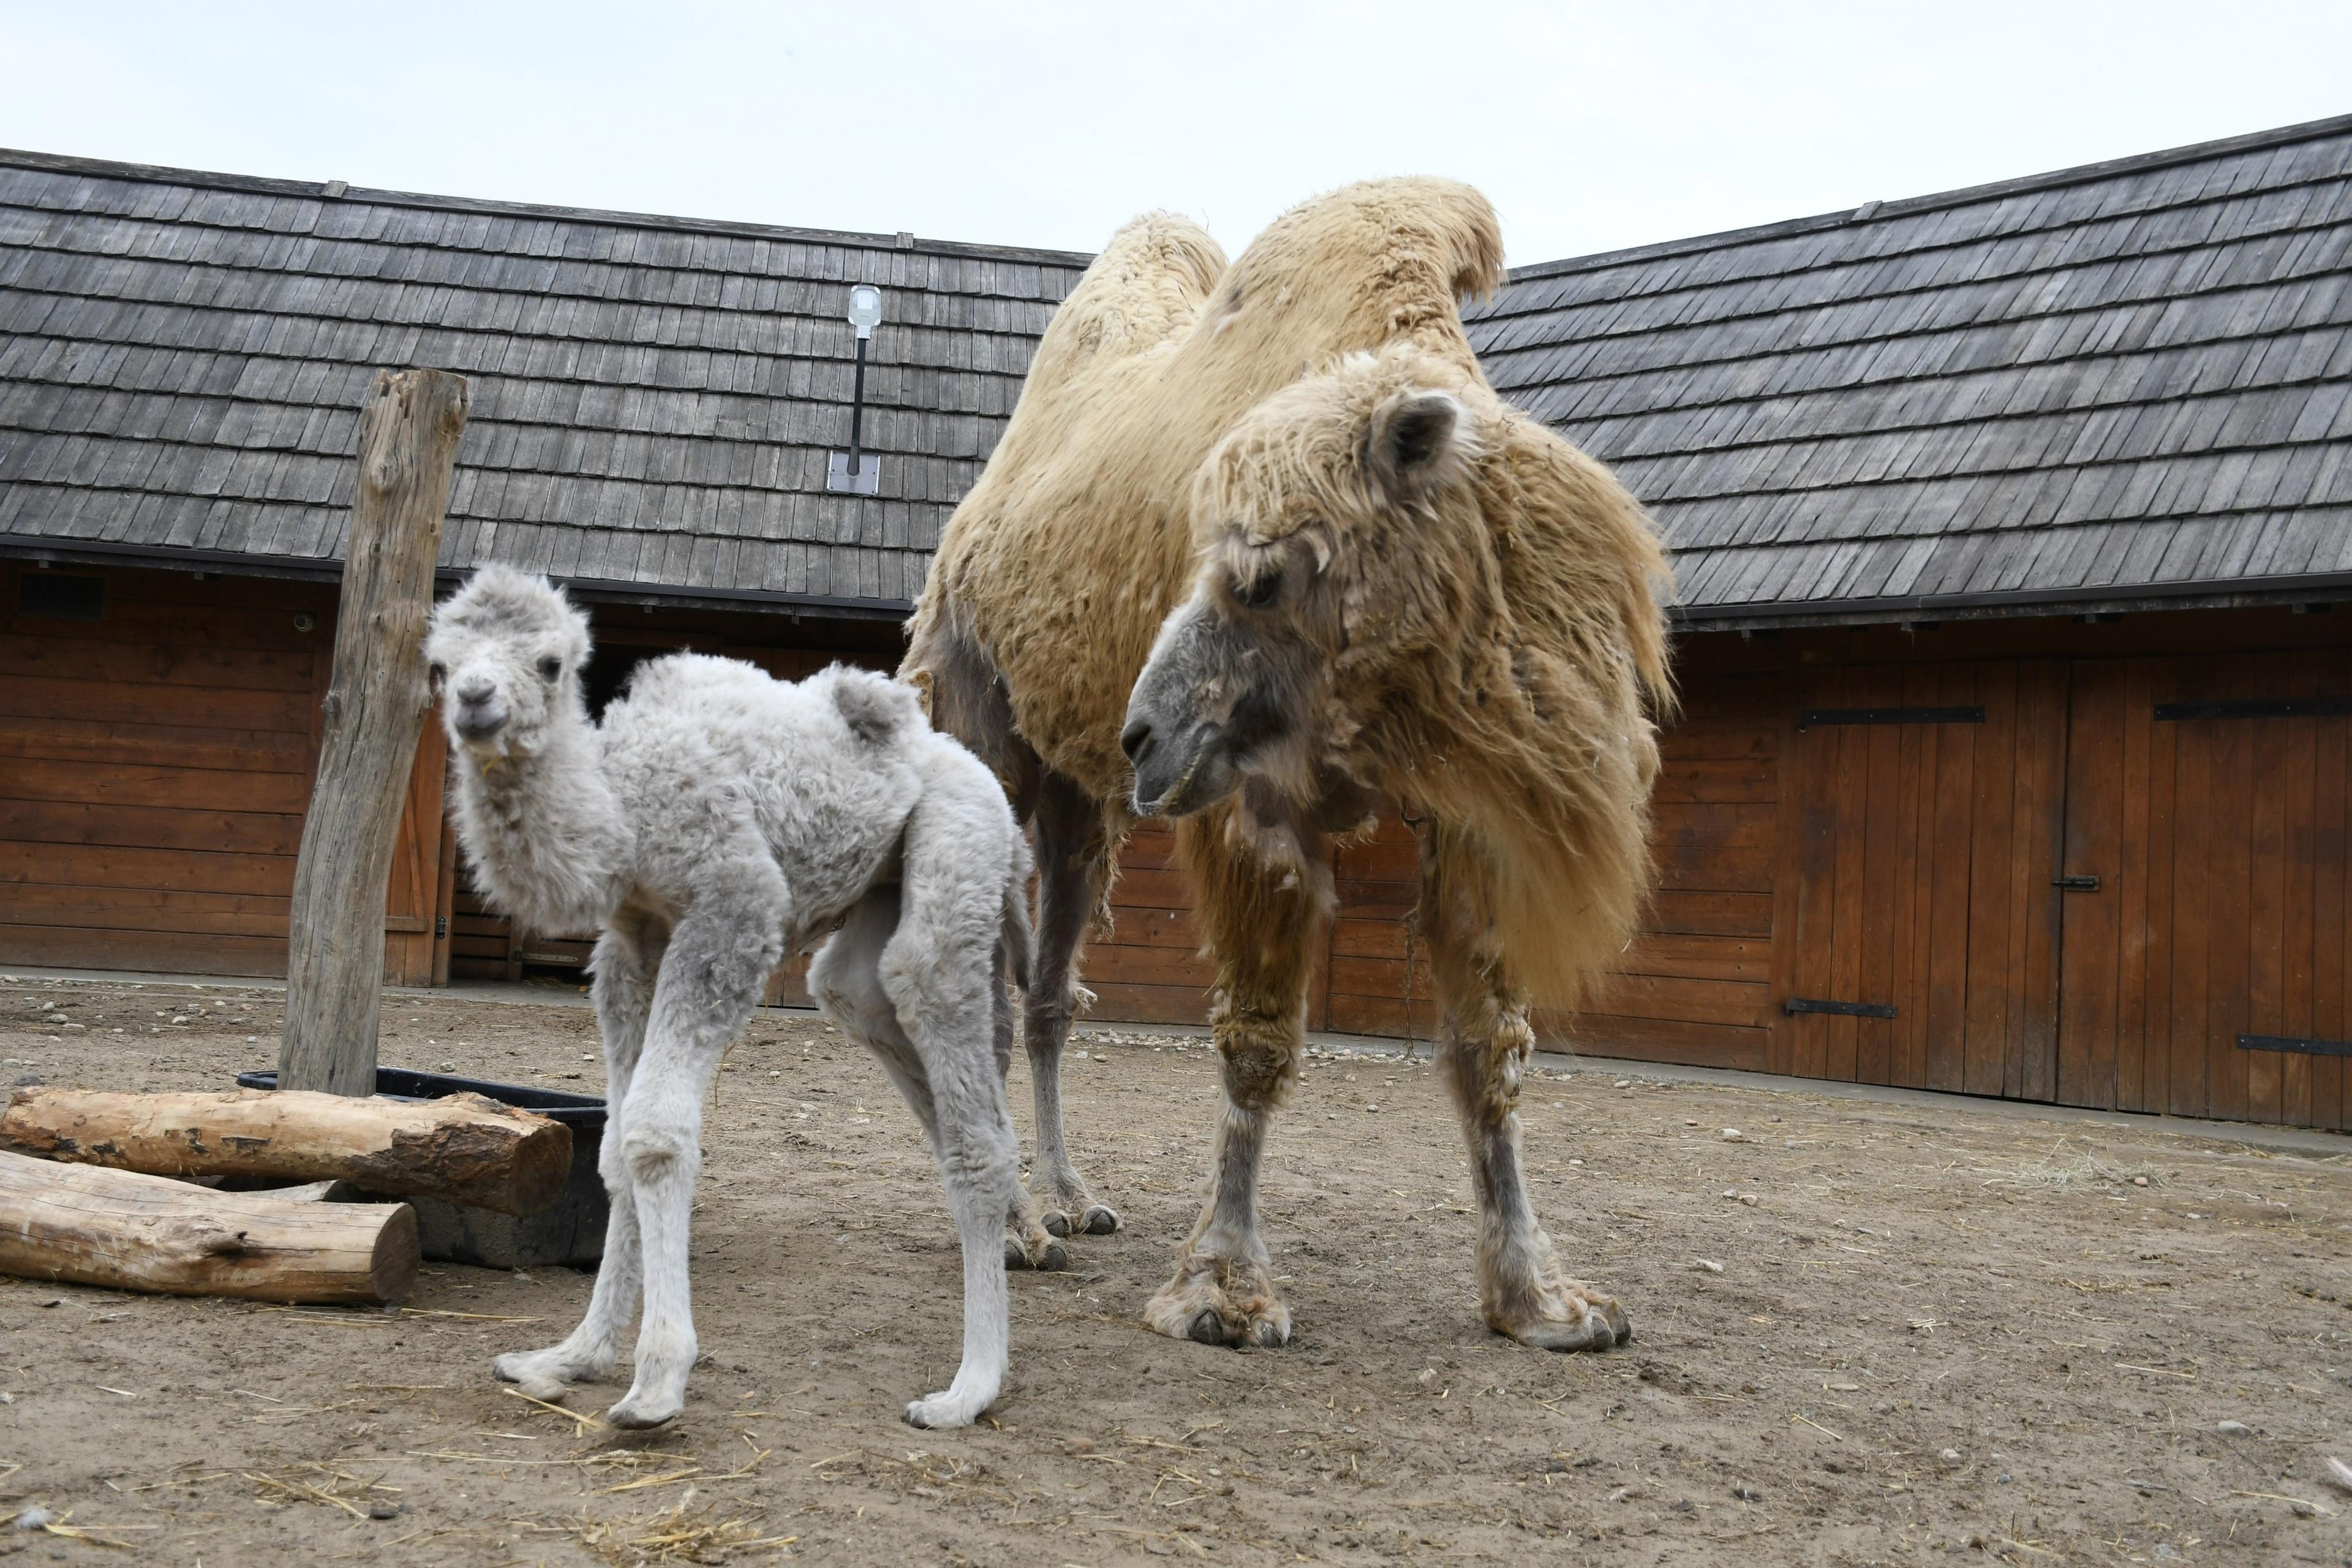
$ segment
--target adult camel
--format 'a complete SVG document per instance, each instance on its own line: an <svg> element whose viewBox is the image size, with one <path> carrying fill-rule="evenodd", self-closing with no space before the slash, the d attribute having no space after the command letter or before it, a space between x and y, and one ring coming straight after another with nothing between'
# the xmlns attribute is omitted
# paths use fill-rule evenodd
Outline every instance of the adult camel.
<svg viewBox="0 0 2352 1568"><path fill-rule="evenodd" d="M1464 1123L1481 1212L1478 1273L1487 1324L1525 1344L1565 1351L1609 1346L1631 1332L1614 1300L1565 1275L1527 1196L1516 1110L1536 1002L1573 1006L1589 979L1622 951L1646 880L1645 815L1657 757L1652 717L1669 702L1664 555L1644 511L1603 468L1496 395L1475 362L1457 304L1502 280L1499 225L1479 194L1454 183L1410 178L1357 184L1292 208L1230 264L1198 226L1157 213L1121 228L1053 318L1001 445L944 533L900 673L924 689L933 720L992 763L1035 834L1041 889L1025 1035L1038 1110L1034 1187L1049 1230L1106 1232L1118 1223L1072 1166L1062 1136L1057 1068L1078 990L1071 965L1086 927L1102 915L1117 848L1136 816L1174 816L1216 977L1211 1014L1225 1092L1210 1198L1145 1318L1157 1331L1212 1343L1279 1345L1290 1328L1255 1222L1259 1162L1271 1115L1297 1074L1313 940L1333 904L1332 844L1398 801L1422 824L1419 923L1442 1015L1439 1062Z"/></svg>

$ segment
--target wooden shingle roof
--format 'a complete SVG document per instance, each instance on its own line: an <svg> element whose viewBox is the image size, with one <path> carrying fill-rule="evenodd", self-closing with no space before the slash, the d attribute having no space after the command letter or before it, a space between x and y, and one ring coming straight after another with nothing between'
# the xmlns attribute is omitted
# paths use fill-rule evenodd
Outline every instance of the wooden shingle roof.
<svg viewBox="0 0 2352 1568"><path fill-rule="evenodd" d="M133 552L254 565L334 568L351 505L358 411L374 369L429 364L466 374L473 389L442 553L445 568L499 560L583 582L667 593L902 609L917 592L940 530L1000 436L1045 323L1087 259L1060 253L460 200L0 152L0 547ZM826 493L826 450L848 446L854 340L844 316L849 286L881 287L886 316L871 347L863 439L883 460L878 498Z"/></svg>
<svg viewBox="0 0 2352 1568"><path fill-rule="evenodd" d="M1667 529L1686 617L1754 624L1828 615L1870 619L2129 601L2215 602L2352 590L2352 116L2157 154L1759 228L1519 269L1496 299L1471 314L1471 335L1496 387L1614 468Z"/></svg>
<svg viewBox="0 0 2352 1568"><path fill-rule="evenodd" d="M1042 328L1088 258L1061 253L443 198L0 152L0 549L73 554L127 552L269 569L335 569L349 504L357 410L376 367L429 363L467 375L474 394L442 557L446 568L500 560L645 596L731 597L895 613L917 595L940 530L1001 435ZM2352 594L2352 118L1733 233L1522 268L1468 323L1496 387L1614 467L1668 529L1685 617L1723 625ZM846 446L854 346L843 309L855 281L886 292L867 380L866 444L886 458L878 499L825 493L825 451Z"/></svg>

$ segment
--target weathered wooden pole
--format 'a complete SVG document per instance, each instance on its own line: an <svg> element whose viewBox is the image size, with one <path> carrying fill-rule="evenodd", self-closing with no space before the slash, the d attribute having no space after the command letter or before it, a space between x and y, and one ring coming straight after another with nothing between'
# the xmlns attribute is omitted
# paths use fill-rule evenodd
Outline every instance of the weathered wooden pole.
<svg viewBox="0 0 2352 1568"><path fill-rule="evenodd" d="M444 371L378 372L360 421L358 471L318 772L301 839L290 913L288 997L280 1059L281 1087L360 1096L373 1091L384 943L384 910L391 860L418 739L431 700L422 648L440 536L467 404L467 383Z"/></svg>

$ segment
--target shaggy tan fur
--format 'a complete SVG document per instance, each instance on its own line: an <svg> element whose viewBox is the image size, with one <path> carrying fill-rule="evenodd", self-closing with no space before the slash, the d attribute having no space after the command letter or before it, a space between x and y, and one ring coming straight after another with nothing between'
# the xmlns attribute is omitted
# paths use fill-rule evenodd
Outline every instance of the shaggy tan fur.
<svg viewBox="0 0 2352 1568"><path fill-rule="evenodd" d="M1623 944L1646 881L1646 800L1658 762L1652 718L1672 702L1662 610L1666 565L1648 519L1605 469L1495 395L1470 351L1456 301L1501 282L1499 225L1482 196L1454 182L1411 178L1355 185L1293 208L1229 266L1200 228L1160 213L1117 234L1050 324L1002 446L950 523L912 625L903 675L935 696L934 716L996 763L1017 800L1065 801L1038 816L1042 870L1067 863L1057 898L1100 891L1101 861L1128 828L1131 773L1120 737L1160 759L1149 808L1190 811L1180 837L1219 973L1213 1018L1227 1090L1210 1201L1146 1321L1162 1332L1223 1343L1280 1344L1290 1329L1255 1220L1256 1174L1270 1117L1295 1077L1313 932L1329 903L1329 841L1384 798L1426 816L1422 901L1438 963L1444 1066L1464 1121L1481 1202L1481 1297L1489 1324L1534 1346L1601 1349L1631 1331L1616 1303L1565 1277L1526 1199L1515 1110L1533 998L1570 1005ZM1212 764L1169 735L1234 734L1236 681L1285 712L1276 739ZM1034 1010L1031 1062L1049 1088L1066 1016ZM1065 973L1076 922L1041 917L1041 970ZM1040 1089L1041 1142L1062 1164L1057 1095ZM1100 812L1100 833L1071 828L1070 810Z"/></svg>
<svg viewBox="0 0 2352 1568"><path fill-rule="evenodd" d="M1120 713L1160 620L1189 586L1192 540L1188 497L1201 460L1249 407L1336 353L1416 335L1476 374L1454 301L1459 292L1488 292L1501 281L1500 231L1478 194L1451 182L1404 180L1362 185L1284 215L1231 267L1211 237L1186 219L1161 213L1136 219L1115 236L1049 324L1003 441L950 521L912 626L913 648L904 673L922 684L927 631L954 607L1005 674L1021 731L1049 764L1106 800L1119 795L1128 770L1117 744Z"/></svg>
<svg viewBox="0 0 2352 1568"><path fill-rule="evenodd" d="M1002 446L950 523L913 623L905 676L924 686L930 641L950 624L992 654L1006 682L1019 731L1045 762L1117 811L1129 773L1117 742L1129 694L1163 618L1192 586L1194 562L1237 521L1259 542L1319 517L1334 528L1381 532L1382 568L1349 584L1339 700L1360 717L1380 785L1461 826L1494 879L1483 895L1522 980L1542 999L1572 1005L1586 976L1622 949L1645 881L1646 798L1657 761L1645 704L1664 705L1669 688L1659 595L1666 567L1642 509L1601 466L1493 395L1463 331L1456 298L1492 290L1502 279L1499 226L1483 196L1452 181L1402 179L1356 185L1287 212L1228 268L1212 238L1184 219L1154 213L1116 235L1049 325ZM1352 481L1354 437L1382 395L1413 382L1454 392L1471 413L1480 448L1469 480L1409 517L1383 510Z"/></svg>

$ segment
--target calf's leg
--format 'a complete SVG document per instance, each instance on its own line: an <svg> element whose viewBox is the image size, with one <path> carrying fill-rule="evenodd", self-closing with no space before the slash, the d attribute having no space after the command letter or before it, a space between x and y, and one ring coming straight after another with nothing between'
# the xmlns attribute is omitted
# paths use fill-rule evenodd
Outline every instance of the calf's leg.
<svg viewBox="0 0 2352 1568"><path fill-rule="evenodd" d="M883 989L880 973L881 954L900 923L901 890L894 884L869 891L818 951L809 972L809 988L828 1017L874 1053L922 1124L935 1154L940 1145L936 1104L921 1056L901 1026L895 1005ZM1041 1226L1026 1196L1016 1188L1010 1211L1003 1217L1004 1259L1006 1266L1057 1269L1066 1267L1066 1249ZM992 1001L992 1026L1007 1012L1000 984ZM992 1027L992 1057L1001 1057L1000 1042L1010 1027Z"/></svg>
<svg viewBox="0 0 2352 1568"><path fill-rule="evenodd" d="M632 1179L622 1154L630 1090L639 1059L667 931L664 921L625 910L598 939L593 960L593 999L598 1021L605 1071L607 1112L599 1157L599 1172L608 1193L609 1213L603 1254L586 1314L572 1334L551 1348L502 1354L492 1363L495 1374L542 1397L561 1385L608 1376L640 1304L641 1282L638 1218Z"/></svg>
<svg viewBox="0 0 2352 1568"><path fill-rule="evenodd" d="M621 1151L635 1195L644 1266L643 1310L632 1387L606 1415L619 1428L663 1426L682 1411L686 1384L698 1348L691 1317L689 1226L694 1187L701 1162L700 1136L704 1101L725 1047L746 1024L781 953L787 904L782 877L764 857L738 854L697 890L696 902L678 922L658 972L642 1057L629 1093Z"/></svg>
<svg viewBox="0 0 2352 1568"><path fill-rule="evenodd" d="M978 877L974 868L1009 864L1014 849L1001 807L962 814L952 800L918 809L907 828L900 916L880 955L876 973L905 1039L912 1045L935 1113L933 1150L961 1238L964 1278L963 1345L958 1369L949 1388L908 1405L905 1418L919 1427L968 1426L998 1397L1009 1365L1009 1305L1002 1231L1008 1213L1021 1203L1017 1142L996 1060L993 992L999 987L1003 874ZM987 829L992 825L1000 840L990 857Z"/></svg>

